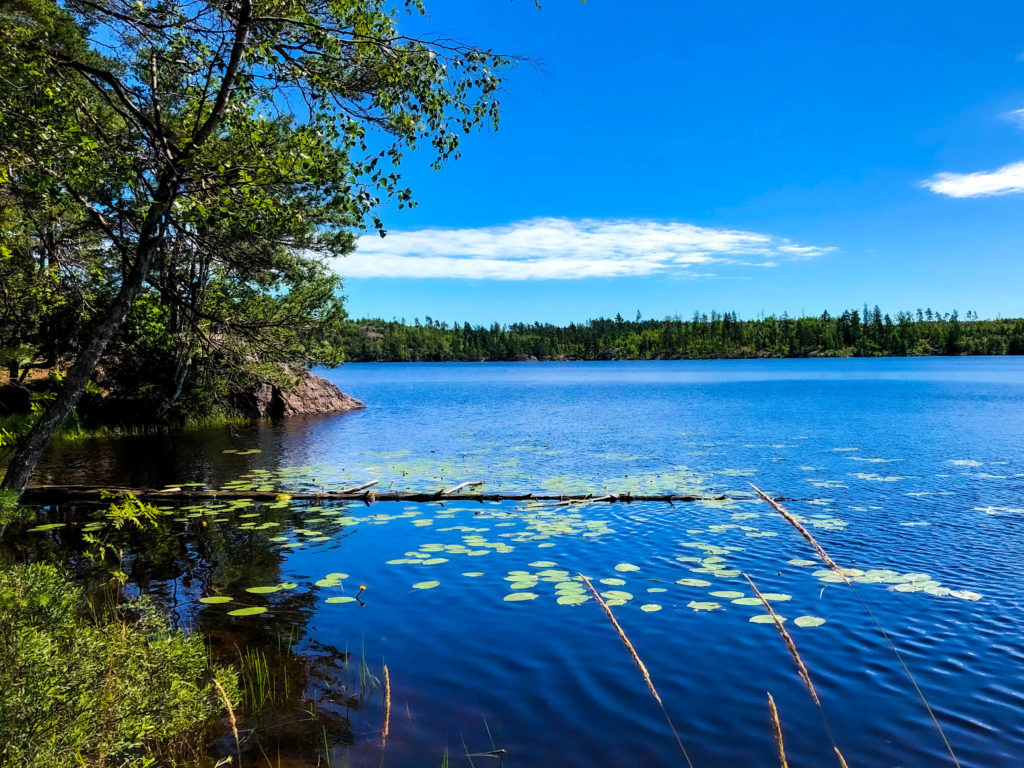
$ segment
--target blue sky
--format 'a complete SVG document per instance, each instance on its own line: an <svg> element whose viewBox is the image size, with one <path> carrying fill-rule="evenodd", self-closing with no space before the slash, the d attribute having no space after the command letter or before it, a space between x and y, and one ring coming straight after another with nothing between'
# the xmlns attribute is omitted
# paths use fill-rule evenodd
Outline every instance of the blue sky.
<svg viewBox="0 0 1024 768"><path fill-rule="evenodd" d="M427 154L408 156L403 172L420 205L413 210L383 210L389 238L366 237L355 254L337 262L352 316L432 318L461 322L578 321L602 315L689 316L696 310L734 310L746 318L763 313L813 314L878 303L885 311L920 308L974 310L983 316L1024 316L1024 5L1016 2L865 2L854 4L733 0L548 0L539 11L530 0L427 0L431 15L408 26L533 59L508 73L500 129L466 137L461 159L433 172Z"/></svg>

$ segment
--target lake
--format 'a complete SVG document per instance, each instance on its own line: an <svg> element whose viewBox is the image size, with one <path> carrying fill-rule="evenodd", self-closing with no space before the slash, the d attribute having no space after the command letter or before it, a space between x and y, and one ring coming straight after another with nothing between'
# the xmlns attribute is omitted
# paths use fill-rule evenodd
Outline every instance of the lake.
<svg viewBox="0 0 1024 768"><path fill-rule="evenodd" d="M378 479L380 490L436 489L482 479L490 491L681 493L731 498L693 503L643 503L550 507L522 503L378 504L198 504L170 510L158 533L130 532L123 543L134 589L155 595L181 625L206 633L220 653L263 654L275 679L291 676L293 712L263 710L263 744L281 765L316 765L326 751L333 765L665 766L686 764L665 717L604 612L576 576L590 576L644 662L694 766L777 766L767 697L775 697L791 766L835 765L833 739L851 766L952 766L943 739L871 615L903 656L963 766L1018 766L1024 747L1024 358L889 359L440 364L353 364L321 373L367 404L363 411L176 434L61 443L51 451L34 481L151 486L189 482L241 490L335 489ZM853 590L828 571L802 536L766 504L752 499L751 481L783 502L854 581ZM749 575L783 618L815 684L824 714L814 704L779 633L741 574ZM77 509L57 509L67 526L40 534L46 546L76 564L81 544ZM388 737L382 746L386 686L390 694Z"/></svg>

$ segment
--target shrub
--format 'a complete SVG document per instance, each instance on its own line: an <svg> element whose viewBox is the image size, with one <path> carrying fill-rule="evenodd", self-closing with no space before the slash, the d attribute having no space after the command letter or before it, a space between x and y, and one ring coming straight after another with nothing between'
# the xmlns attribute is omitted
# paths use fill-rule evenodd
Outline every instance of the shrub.
<svg viewBox="0 0 1024 768"><path fill-rule="evenodd" d="M12 565L0 571L0 732L0 767L13 768L80 766L135 768L169 763L195 754L202 747L204 732L223 710L212 680L215 675L233 698L238 687L234 673L213 666L201 637L174 630L145 597L98 614L87 606L82 589L70 582L57 568L46 564Z"/></svg>

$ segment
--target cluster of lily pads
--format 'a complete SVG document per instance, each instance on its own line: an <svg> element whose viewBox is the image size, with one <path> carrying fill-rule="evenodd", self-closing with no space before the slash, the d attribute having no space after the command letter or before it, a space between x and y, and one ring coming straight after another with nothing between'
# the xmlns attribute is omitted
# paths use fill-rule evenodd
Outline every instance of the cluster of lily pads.
<svg viewBox="0 0 1024 768"><path fill-rule="evenodd" d="M827 568L815 570L812 574L823 583L841 583L845 582L844 576L852 582L868 584L888 584L896 592L920 592L939 597L948 596L970 601L980 600L983 596L973 591L952 589L943 586L929 574L916 572L902 573L889 569L873 569L865 570L854 568L841 568L841 574ZM794 559L787 562L792 565L807 567L818 565L817 561Z"/></svg>

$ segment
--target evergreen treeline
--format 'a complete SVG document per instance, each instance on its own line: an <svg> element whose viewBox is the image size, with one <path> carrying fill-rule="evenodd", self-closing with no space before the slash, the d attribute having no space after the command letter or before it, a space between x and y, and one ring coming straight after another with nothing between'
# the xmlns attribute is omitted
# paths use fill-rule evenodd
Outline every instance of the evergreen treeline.
<svg viewBox="0 0 1024 768"><path fill-rule="evenodd" d="M539 323L483 326L453 325L427 318L423 324L417 318L412 325L402 322L367 319L347 322L330 341L350 361L409 361L550 360L667 359L845 356L1011 355L1024 354L1024 319L981 320L971 311L962 320L956 311L944 314L932 311L900 312L894 317L864 306L863 311L849 310L835 317L826 312L817 317L770 316L755 320L740 320L734 312L696 314L688 321L677 317L658 320L604 318L563 326Z"/></svg>

